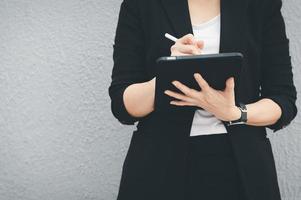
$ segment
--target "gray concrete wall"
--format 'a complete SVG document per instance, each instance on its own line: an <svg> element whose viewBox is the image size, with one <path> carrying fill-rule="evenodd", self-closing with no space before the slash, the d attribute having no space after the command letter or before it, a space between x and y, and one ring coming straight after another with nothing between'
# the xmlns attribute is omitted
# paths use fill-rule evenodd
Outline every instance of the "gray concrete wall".
<svg viewBox="0 0 301 200"><path fill-rule="evenodd" d="M112 200L116 198L121 172L122 163L129 144L131 132L135 127L126 127L119 124L110 113L110 107L107 89L109 85L112 66L112 46L119 8L121 0L0 0L0 167L0 200L94 200ZM301 132L300 112L297 118L291 126L276 134L270 135L274 150L282 196L284 200L301 200L301 194ZM286 19L288 34L291 39L291 47L294 65L295 81L300 94L301 84L301 41L301 2L297 0L284 0L283 12Z"/></svg>

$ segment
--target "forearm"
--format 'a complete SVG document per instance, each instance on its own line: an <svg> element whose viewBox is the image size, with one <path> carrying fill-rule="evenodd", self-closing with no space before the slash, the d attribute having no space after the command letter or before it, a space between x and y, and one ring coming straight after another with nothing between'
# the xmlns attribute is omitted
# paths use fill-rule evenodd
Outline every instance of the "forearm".
<svg viewBox="0 0 301 200"><path fill-rule="evenodd" d="M282 112L280 106L276 103L270 99L266 98L264 98L254 103L248 104L246 105L248 114L248 118L247 123L248 125L259 126L265 126L273 124L280 118Z"/></svg>
<svg viewBox="0 0 301 200"><path fill-rule="evenodd" d="M155 79L152 79L151 81L140 83L133 84L127 87L123 95L123 99L126 109L130 115L134 116L135 117L143 117L147 115L153 111L154 109L155 84Z"/></svg>

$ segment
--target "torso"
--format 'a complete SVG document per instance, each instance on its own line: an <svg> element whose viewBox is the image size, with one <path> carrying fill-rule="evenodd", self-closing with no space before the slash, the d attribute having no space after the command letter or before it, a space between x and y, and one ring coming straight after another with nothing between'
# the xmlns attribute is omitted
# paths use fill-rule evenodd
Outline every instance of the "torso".
<svg viewBox="0 0 301 200"><path fill-rule="evenodd" d="M175 109L175 115L167 117L154 112L138 122L137 131L133 135L124 167L125 176L121 182L121 193L118 200L129 199L182 199L182 193L185 182L180 181L185 174L184 160L186 155L186 136L188 135L192 116L190 109ZM235 97L237 102L251 103L258 100L260 92L259 88L261 71L265 67L261 64L261 48L262 30L264 26L263 13L266 13L262 5L265 1L253 0L222 0L221 7L223 12L222 16L220 46L220 53L227 52L242 52L244 56L243 70L240 79L235 88ZM127 36L137 44L145 44L144 59L132 56L127 62L131 63L135 59L140 60L141 68L145 74L145 80L150 80L156 75L155 66L157 57L170 55L170 46L174 43L163 36L166 32L178 37L193 32L188 25L186 0L129 0L128 2L135 2L128 6L138 13L142 29L135 28L136 36L144 35L133 40L131 35ZM271 148L266 133L265 127L259 126L230 126L227 130L231 139L238 163L244 179L244 184L250 193L247 198L261 200L280 200L278 193L277 180ZM176 114L185 115L185 120L178 121ZM140 180L148 180L145 184L141 184ZM129 196L130 190L135 197ZM170 186L170 191L164 186ZM258 187L263 188L258 193ZM253 162L259 160L263 162ZM154 191L159 191L156 195Z"/></svg>

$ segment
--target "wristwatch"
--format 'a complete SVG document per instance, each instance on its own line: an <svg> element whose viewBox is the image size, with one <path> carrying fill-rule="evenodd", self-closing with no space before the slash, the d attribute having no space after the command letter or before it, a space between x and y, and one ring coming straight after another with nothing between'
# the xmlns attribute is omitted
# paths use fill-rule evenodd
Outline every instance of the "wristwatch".
<svg viewBox="0 0 301 200"><path fill-rule="evenodd" d="M247 120L247 109L245 104L241 103L238 104L240 105L236 106L240 109L241 113L241 117L237 120L230 121L226 121L225 124L229 126L233 125L242 124L246 124Z"/></svg>

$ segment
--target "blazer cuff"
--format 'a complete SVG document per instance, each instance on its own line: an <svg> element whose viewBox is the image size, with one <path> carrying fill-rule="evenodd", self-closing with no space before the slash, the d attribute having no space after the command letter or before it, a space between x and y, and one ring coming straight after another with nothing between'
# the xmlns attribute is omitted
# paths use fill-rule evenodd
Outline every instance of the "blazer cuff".
<svg viewBox="0 0 301 200"><path fill-rule="evenodd" d="M270 97L265 97L272 100L279 105L282 111L281 117L279 118L277 122L271 125L266 126L266 127L272 129L274 133L275 132L286 127L291 121L293 117L292 116L294 112L293 108L292 107L288 101L286 97L280 96L268 96Z"/></svg>
<svg viewBox="0 0 301 200"><path fill-rule="evenodd" d="M111 99L113 99L111 102L111 109L114 116L118 119L120 123L127 125L135 125L133 124L142 118L138 117L135 117L129 114L127 110L126 109L123 99L123 94L126 88L127 87L122 87L124 88L121 88L117 91L116 91L114 95L116 97Z"/></svg>

